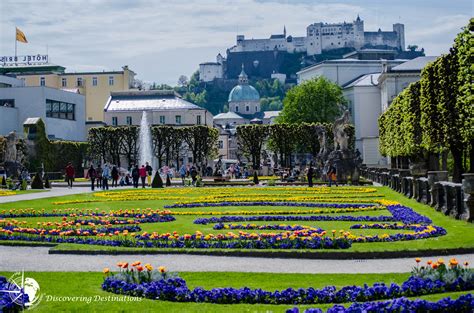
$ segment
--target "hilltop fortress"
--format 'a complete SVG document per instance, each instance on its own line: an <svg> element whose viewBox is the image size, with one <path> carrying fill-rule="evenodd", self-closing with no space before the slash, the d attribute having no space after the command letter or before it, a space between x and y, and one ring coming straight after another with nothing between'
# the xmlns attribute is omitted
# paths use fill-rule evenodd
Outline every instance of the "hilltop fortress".
<svg viewBox="0 0 474 313"><path fill-rule="evenodd" d="M285 51L289 53L302 52L306 53L308 56L320 54L324 51L342 48L354 48L358 50L364 48L371 48L390 49L402 51L405 50L405 43L404 24L397 23L393 25L393 31L383 31L380 29L374 32L368 32L364 31L364 21L359 16L351 23L342 23L330 24L321 22L312 24L306 27L306 37L294 37L286 35L286 29L284 28L283 34L272 35L267 39L245 39L245 35L237 35L236 45L229 49L230 52L261 51L267 51L272 50Z"/></svg>
<svg viewBox="0 0 474 313"><path fill-rule="evenodd" d="M364 31L364 20L358 16L353 22L347 22L331 24L319 22L308 25L306 29L306 36L300 37L287 36L286 27L283 27L283 34L272 34L268 39L246 39L244 35L237 35L236 44L227 49L225 57L218 53L215 61L202 63L199 66L200 81L211 82L215 80L236 80L244 63L249 78L276 78L282 81L294 82L298 71L303 67L312 65L325 60L348 58L371 59L412 59L419 56L424 55L423 51L405 50L405 33L404 24L394 23L392 31Z"/></svg>

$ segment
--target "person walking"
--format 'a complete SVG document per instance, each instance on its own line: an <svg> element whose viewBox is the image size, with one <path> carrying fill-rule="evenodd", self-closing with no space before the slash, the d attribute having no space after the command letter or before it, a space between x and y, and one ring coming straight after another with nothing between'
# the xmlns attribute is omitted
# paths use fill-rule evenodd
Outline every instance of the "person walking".
<svg viewBox="0 0 474 313"><path fill-rule="evenodd" d="M309 187L313 187L313 182L314 170L312 166L312 163L310 163L307 173L308 185Z"/></svg>
<svg viewBox="0 0 474 313"><path fill-rule="evenodd" d="M132 179L134 188L138 188L139 174L139 170L138 165L135 165L132 170Z"/></svg>
<svg viewBox="0 0 474 313"><path fill-rule="evenodd" d="M96 175L96 171L93 166L92 163L87 173L86 178L89 178L91 182L91 190L94 191Z"/></svg>
<svg viewBox="0 0 474 313"><path fill-rule="evenodd" d="M147 172L145 167L143 164L139 170L139 175L141 180L142 186L142 188L145 188L145 181L147 176Z"/></svg>
<svg viewBox="0 0 474 313"><path fill-rule="evenodd" d="M111 169L112 183L112 187L118 187L118 184L119 174L118 170L116 166L113 166L112 171Z"/></svg>
<svg viewBox="0 0 474 313"><path fill-rule="evenodd" d="M192 180L192 185L194 186L196 185L197 177L197 175L198 173L196 168L193 164L190 169L190 173Z"/></svg>
<svg viewBox="0 0 474 313"><path fill-rule="evenodd" d="M107 163L105 163L104 166L102 174L102 189L105 190L109 190L108 181L111 175L110 174L110 169Z"/></svg>
<svg viewBox="0 0 474 313"><path fill-rule="evenodd" d="M153 168L148 164L150 163L146 162L146 166L145 167L147 174L147 183L148 187L151 187L152 177L153 172Z"/></svg>
<svg viewBox="0 0 474 313"><path fill-rule="evenodd" d="M102 188L102 178L103 170L100 164L99 164L96 170L96 177L95 177L97 181L97 188Z"/></svg>
<svg viewBox="0 0 474 313"><path fill-rule="evenodd" d="M338 187L337 178L337 171L335 166L331 163L329 163L328 172L327 177L328 175L329 187L331 187L333 182L335 183L336 187Z"/></svg>
<svg viewBox="0 0 474 313"><path fill-rule="evenodd" d="M185 179L187 171L187 169L185 165L186 164L183 164L180 169L179 174L180 172L180 178L181 176L183 187L185 184Z"/></svg>
<svg viewBox="0 0 474 313"><path fill-rule="evenodd" d="M69 162L65 169L66 176L66 180L68 184L68 188L71 189L72 189L74 177L75 177L75 170L71 162Z"/></svg>

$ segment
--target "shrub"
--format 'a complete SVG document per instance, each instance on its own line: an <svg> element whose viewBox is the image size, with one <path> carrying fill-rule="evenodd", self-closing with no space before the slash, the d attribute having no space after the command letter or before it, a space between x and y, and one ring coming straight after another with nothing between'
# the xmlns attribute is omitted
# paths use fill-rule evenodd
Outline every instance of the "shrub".
<svg viewBox="0 0 474 313"><path fill-rule="evenodd" d="M270 186L275 186L276 184L276 180L274 179L270 179L267 181L267 185Z"/></svg>
<svg viewBox="0 0 474 313"><path fill-rule="evenodd" d="M42 180L40 175L38 174L36 174L33 179L31 185L31 189L44 189L43 181Z"/></svg>
<svg viewBox="0 0 474 313"><path fill-rule="evenodd" d="M167 188L169 186L171 186L171 181L169 175L167 175L166 180L166 184Z"/></svg>
<svg viewBox="0 0 474 313"><path fill-rule="evenodd" d="M7 186L5 176L3 176L2 179L1 184L1 188L6 188Z"/></svg>
<svg viewBox="0 0 474 313"><path fill-rule="evenodd" d="M21 183L21 190L27 190L28 184L26 179L23 179Z"/></svg>

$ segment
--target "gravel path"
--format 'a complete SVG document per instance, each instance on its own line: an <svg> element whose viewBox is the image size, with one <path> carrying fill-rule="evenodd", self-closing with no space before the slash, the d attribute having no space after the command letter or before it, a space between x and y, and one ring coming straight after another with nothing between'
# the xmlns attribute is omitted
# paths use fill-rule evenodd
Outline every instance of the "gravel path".
<svg viewBox="0 0 474 313"><path fill-rule="evenodd" d="M171 271L182 271L199 272L212 271L296 273L376 273L409 272L415 263L413 258L386 259L380 260L318 260L296 259L260 258L238 257L183 255L81 255L52 255L48 254L49 247L20 247L0 246L0 271L16 271L20 270L31 271L100 271L105 267L114 268L116 263L120 261L132 262L137 260L157 266L165 266ZM474 265L474 253L465 255L443 256L447 263L451 257L455 257L461 262L467 261ZM437 256L429 258L424 258L423 262L429 259L437 260Z"/></svg>

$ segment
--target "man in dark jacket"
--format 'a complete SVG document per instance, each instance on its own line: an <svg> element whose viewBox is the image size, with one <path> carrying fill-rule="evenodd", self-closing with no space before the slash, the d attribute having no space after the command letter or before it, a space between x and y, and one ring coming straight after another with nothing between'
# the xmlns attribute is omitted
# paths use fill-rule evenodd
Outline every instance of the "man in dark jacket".
<svg viewBox="0 0 474 313"><path fill-rule="evenodd" d="M66 180L68 184L68 188L71 189L72 189L74 177L75 177L75 170L71 162L69 162L65 169L66 176Z"/></svg>

